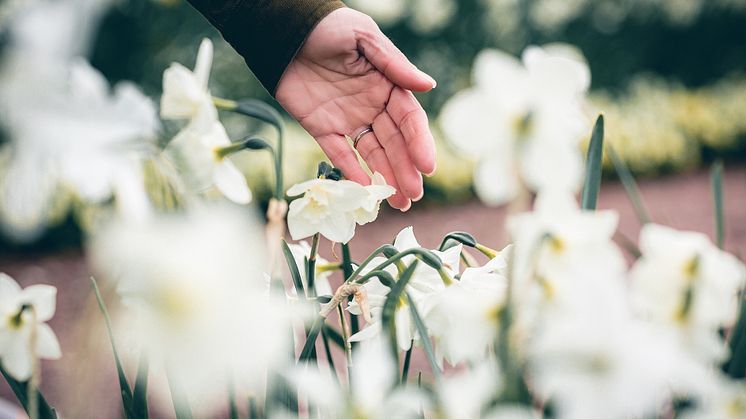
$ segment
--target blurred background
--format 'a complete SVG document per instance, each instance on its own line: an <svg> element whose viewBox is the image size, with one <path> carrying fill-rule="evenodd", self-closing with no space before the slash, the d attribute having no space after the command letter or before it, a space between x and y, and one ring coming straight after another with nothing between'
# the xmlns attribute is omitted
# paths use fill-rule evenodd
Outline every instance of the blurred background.
<svg viewBox="0 0 746 419"><path fill-rule="evenodd" d="M439 146L438 174L427 179L425 201L418 206L455 204L473 199L472 162L454 152L440 137L437 120L442 104L458 90L469 87L471 66L478 51L493 47L518 55L527 45L563 42L577 46L587 58L593 75L589 114L606 113L608 139L638 177L650 179L657 176L690 173L707 166L716 158L724 158L728 164L739 165L746 153L746 0L349 0L349 5L370 14L415 64L439 80L435 91L419 96L431 120ZM238 56L185 0L131 0L119 2L105 14L90 54L92 64L112 82L131 80L139 84L148 96L159 98L162 72L172 61L192 64L200 38L207 36L215 40L216 48L211 88L214 95L235 99L251 97L274 103ZM289 121L287 168L289 185L313 175L316 163L323 158L318 146L294 123ZM0 248L7 250L52 249L79 244L74 221L59 213L60 225L32 243L15 243L0 238ZM266 156L244 155L241 160L255 194L261 199L269 197L270 163ZM226 127L238 136L253 129L245 120L224 115ZM19 1L4 0L6 10Z"/></svg>
<svg viewBox="0 0 746 419"><path fill-rule="evenodd" d="M681 228L713 233L713 212L708 169L717 158L725 161L726 246L738 255L746 251L746 0L348 0L348 5L368 13L419 68L434 76L439 86L432 92L418 97L429 114L438 144L438 173L426 180L426 197L404 216L386 207L376 225L360 227L353 245L354 257L360 257L381 243L390 241L401 228L412 224L423 246L434 247L445 233L455 230L469 230L497 249L506 243L503 228L504 210L484 206L475 199L472 184L473 164L442 141L437 120L442 105L456 92L470 86L473 58L484 48L497 48L519 56L526 46L562 42L577 46L587 58L592 74L589 113L604 112L607 119L607 138L640 181L642 196L654 220ZM155 100L160 96L162 71L174 60L191 68L200 39L206 36L215 41L215 57L210 89L213 95L232 99L259 98L277 107L239 57L202 16L183 0L121 0L104 15L89 55L91 63L111 81L133 80ZM81 251L83 219L64 212L56 215L57 224L31 242L17 242L0 235L0 271L8 272L24 286L33 283L52 283L60 287L60 313L52 323L62 343L65 361L45 366L45 383L53 400L58 401L66 380L89 352L75 352L74 347L92 331L82 332L73 320L97 315L88 287L88 268ZM297 124L288 120L286 167L287 186L314 176L316 164L325 157L315 143ZM609 165L599 206L621 211L621 232L634 240L639 228L633 209ZM269 198L272 175L270 161L266 155L243 153L238 159L259 203ZM100 402L109 409L73 417L115 417L101 412L116 412L117 389L110 358L101 363L112 375L98 376L91 384L110 396ZM226 114L221 116L233 139L264 128ZM4 24L10 9L25 0L0 0L0 51ZM108 353L100 321L93 327L102 340L86 344L93 352ZM321 245L321 255L333 260L330 243ZM78 393L77 399L89 397L88 393ZM0 385L0 396L9 393Z"/></svg>

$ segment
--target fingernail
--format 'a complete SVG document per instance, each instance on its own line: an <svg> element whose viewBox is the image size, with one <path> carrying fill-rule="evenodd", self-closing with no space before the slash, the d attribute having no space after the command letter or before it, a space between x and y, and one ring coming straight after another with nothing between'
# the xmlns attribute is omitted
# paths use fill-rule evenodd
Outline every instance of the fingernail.
<svg viewBox="0 0 746 419"><path fill-rule="evenodd" d="M437 87L437 81L431 76L426 73L421 71L421 72L430 82L433 88Z"/></svg>
<svg viewBox="0 0 746 419"><path fill-rule="evenodd" d="M428 173L425 173L425 176L430 177L432 177L435 173L437 170L437 165L435 165L432 171Z"/></svg>
<svg viewBox="0 0 746 419"><path fill-rule="evenodd" d="M405 212L409 210L411 208L412 204L412 202L410 201L408 201L407 205L399 210L402 212Z"/></svg>
<svg viewBox="0 0 746 419"><path fill-rule="evenodd" d="M421 200L424 196L424 188L419 194L417 197L412 198L413 203L414 202L417 202Z"/></svg>

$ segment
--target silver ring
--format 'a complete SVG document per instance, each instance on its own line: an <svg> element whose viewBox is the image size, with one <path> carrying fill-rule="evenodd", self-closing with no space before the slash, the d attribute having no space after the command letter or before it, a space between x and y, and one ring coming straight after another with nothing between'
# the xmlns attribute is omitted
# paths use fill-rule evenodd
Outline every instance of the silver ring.
<svg viewBox="0 0 746 419"><path fill-rule="evenodd" d="M368 126L356 136L353 142L353 148L357 149L358 142L362 139L363 136L369 133L373 133L373 128L369 126Z"/></svg>

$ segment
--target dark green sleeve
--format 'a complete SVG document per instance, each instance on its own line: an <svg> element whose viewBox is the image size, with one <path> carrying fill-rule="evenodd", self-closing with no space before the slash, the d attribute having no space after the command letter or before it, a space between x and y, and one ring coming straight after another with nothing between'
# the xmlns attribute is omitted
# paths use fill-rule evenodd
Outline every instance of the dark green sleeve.
<svg viewBox="0 0 746 419"><path fill-rule="evenodd" d="M249 67L266 89L274 95L278 83L285 70L317 23L332 11L345 6L340 0L187 0L220 31L223 36L244 59Z"/></svg>

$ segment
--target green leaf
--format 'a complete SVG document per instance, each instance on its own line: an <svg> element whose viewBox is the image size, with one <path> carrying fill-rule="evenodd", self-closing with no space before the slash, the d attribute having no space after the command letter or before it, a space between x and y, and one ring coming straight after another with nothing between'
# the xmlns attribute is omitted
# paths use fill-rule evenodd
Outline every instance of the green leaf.
<svg viewBox="0 0 746 419"><path fill-rule="evenodd" d="M341 244L342 252L342 265L343 277L347 278L353 274L354 270L352 264L352 262L349 245L345 243ZM350 314L350 325L351 335L356 334L360 329L358 316ZM357 342L353 342L352 345L353 348L357 346Z"/></svg>
<svg viewBox="0 0 746 419"><path fill-rule="evenodd" d="M383 306L381 314L381 318L382 326L388 331L390 343L392 345L394 358L398 359L398 351L395 319L396 311L404 295L406 287L413 276L413 274L419 262L418 260L414 260L405 270L397 281L393 285L390 289Z"/></svg>
<svg viewBox="0 0 746 419"><path fill-rule="evenodd" d="M724 245L725 223L724 215L723 192L723 162L720 159L713 164L711 171L711 178L713 198L715 210L715 230L716 242L719 248L723 249Z"/></svg>
<svg viewBox="0 0 746 419"><path fill-rule="evenodd" d="M454 242L461 243L469 247L475 247L477 244L477 242L473 235L469 233L460 231L456 231L447 234L442 240L438 250L443 251L455 245Z"/></svg>
<svg viewBox="0 0 746 419"><path fill-rule="evenodd" d="M235 396L235 387L231 379L229 389L228 394L229 392L229 419L240 419L240 415L238 409Z"/></svg>
<svg viewBox="0 0 746 419"><path fill-rule="evenodd" d="M412 346L406 351L405 356L400 383L404 385L408 379L408 375L410 367L412 353L414 348L414 341L412 341Z"/></svg>
<svg viewBox="0 0 746 419"><path fill-rule="evenodd" d="M599 191L601 183L604 134L604 119L603 115L599 115L593 130L586 160L586 175L582 195L582 209L587 210L595 210L597 205Z"/></svg>
<svg viewBox="0 0 746 419"><path fill-rule="evenodd" d="M609 143L606 147L607 152L618 176L633 207L640 223L646 224L652 221L647 210L644 205L639 188L631 172L625 162L621 159L612 146Z"/></svg>
<svg viewBox="0 0 746 419"><path fill-rule="evenodd" d="M148 410L147 393L149 366L149 361L146 354L142 353L139 361L136 381L134 385L132 407L132 411L136 418L148 419L149 415Z"/></svg>
<svg viewBox="0 0 746 419"><path fill-rule="evenodd" d="M304 298L306 296L302 279L300 272L288 243L284 240L282 240L282 248L291 276L294 285L299 298Z"/></svg>
<svg viewBox="0 0 746 419"><path fill-rule="evenodd" d="M409 309L422 343L434 376L436 380L440 378L440 374L441 372L438 366L434 351L425 325L414 303L414 301L408 293L406 293L407 298L409 301Z"/></svg>
<svg viewBox="0 0 746 419"><path fill-rule="evenodd" d="M732 331L729 342L730 358L723 366L722 370L733 379L741 379L746 378L746 303L742 298L740 308L740 315L738 320Z"/></svg>
<svg viewBox="0 0 746 419"><path fill-rule="evenodd" d="M189 403L185 393L178 380L173 379L172 374L167 370L167 378L169 386L176 419L193 419L193 417Z"/></svg>
<svg viewBox="0 0 746 419"><path fill-rule="evenodd" d="M133 394L129 384L116 346L112 327L110 317L107 310L95 279L91 277L92 288L100 310L104 317L106 327L112 349L118 375L120 389L125 416L129 419L133 419L138 418L133 410Z"/></svg>
<svg viewBox="0 0 746 419"><path fill-rule="evenodd" d="M325 318L318 316L314 321L309 331L307 336L306 341L300 354L298 362L304 362L310 360L315 350L316 340L325 322Z"/></svg>
<svg viewBox="0 0 746 419"><path fill-rule="evenodd" d="M0 372L3 376L19 402L26 412L29 413L28 384L27 382L21 382L11 377L0 365ZM38 413L39 413L39 419L57 419L57 415L55 409L50 406L39 389L36 389Z"/></svg>
<svg viewBox="0 0 746 419"><path fill-rule="evenodd" d="M330 325L324 322L322 331L335 345L344 350L344 340L340 332Z"/></svg>

